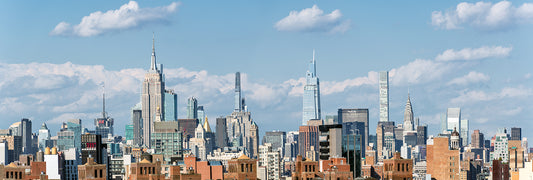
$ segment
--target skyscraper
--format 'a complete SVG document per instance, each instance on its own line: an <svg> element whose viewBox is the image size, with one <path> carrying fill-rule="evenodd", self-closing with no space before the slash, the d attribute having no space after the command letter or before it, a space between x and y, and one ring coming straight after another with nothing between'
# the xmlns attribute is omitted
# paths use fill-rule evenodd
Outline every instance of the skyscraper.
<svg viewBox="0 0 533 180"><path fill-rule="evenodd" d="M198 107L198 102L196 98L195 97L191 97L188 99L187 112L187 119L198 119L198 113L197 115Z"/></svg>
<svg viewBox="0 0 533 180"><path fill-rule="evenodd" d="M519 127L515 127L511 128L511 135L510 140L522 140L521 132L521 128Z"/></svg>
<svg viewBox="0 0 533 180"><path fill-rule="evenodd" d="M133 144L138 146L143 144L143 137L142 139L143 131L143 127L142 112L141 103L137 103L132 109L132 116L131 114L133 125Z"/></svg>
<svg viewBox="0 0 533 180"><path fill-rule="evenodd" d="M410 99L410 95L408 93L408 97L407 102L405 108L404 117L404 121L403 128L404 132L416 131L416 129L414 127L414 117L411 103Z"/></svg>
<svg viewBox="0 0 533 180"><path fill-rule="evenodd" d="M95 133L101 135L102 138L107 138L109 134L112 136L113 136L114 132L113 126L114 122L114 119L109 117L106 112L105 109L105 93L104 91L102 98L103 102L102 111L102 116L101 118L97 118L94 120L95 124Z"/></svg>
<svg viewBox="0 0 533 180"><path fill-rule="evenodd" d="M50 140L51 136L50 132L45 123L44 122L38 132L38 148L42 151L44 152L45 148L48 147L49 147L47 142Z"/></svg>
<svg viewBox="0 0 533 180"><path fill-rule="evenodd" d="M241 96L241 89L240 76L240 72L236 72L235 75L235 89L234 106L234 112L239 112L243 110L243 108Z"/></svg>
<svg viewBox="0 0 533 180"><path fill-rule="evenodd" d="M484 134L479 131L481 130L474 130L474 131L471 136L472 136L472 144L471 144L473 148L482 148L484 147L483 143L484 145Z"/></svg>
<svg viewBox="0 0 533 180"><path fill-rule="evenodd" d="M460 123L461 115L460 117L461 112L460 108L448 108L447 111L447 130L449 131L453 131L455 127L458 130L462 129L461 128Z"/></svg>
<svg viewBox="0 0 533 180"><path fill-rule="evenodd" d="M364 108L366 109L338 109L338 120L340 123L355 122L360 122L364 123L364 129L359 130L360 134L362 138L362 146L365 147L368 145L368 140L369 126L368 128L369 120L369 113L368 109Z"/></svg>
<svg viewBox="0 0 533 180"><path fill-rule="evenodd" d="M151 66L149 70L145 75L142 88L142 108L143 130L143 137L142 135L144 145L150 148L150 137L154 130L153 123L156 119L156 114L162 114L161 109L163 106L163 98L164 94L165 86L162 74L162 64L158 70L156 63L155 46L155 40L153 39L152 53L151 58Z"/></svg>
<svg viewBox="0 0 533 180"><path fill-rule="evenodd" d="M306 125L307 121L313 119L321 119L320 96L319 78L316 75L316 67L315 54L313 50L313 58L308 68L306 75L306 85L304 86L303 101L303 112L302 125Z"/></svg>
<svg viewBox="0 0 533 180"><path fill-rule="evenodd" d="M33 149L32 146L32 139L31 141L32 135L32 121L28 119L24 118L21 121L19 134L23 137L22 138L23 152L26 154L31 154Z"/></svg>
<svg viewBox="0 0 533 180"><path fill-rule="evenodd" d="M205 109L204 111L204 106L198 106L197 111L197 116L198 122L199 124L203 124L205 120L206 116Z"/></svg>
<svg viewBox="0 0 533 180"><path fill-rule="evenodd" d="M227 146L228 144L228 140L226 124L226 118L224 117L219 117L217 118L216 119L216 146L219 148L223 148Z"/></svg>
<svg viewBox="0 0 533 180"><path fill-rule="evenodd" d="M164 121L177 121L178 114L177 110L178 106L178 99L177 94L173 91L175 90L166 90L164 96Z"/></svg>
<svg viewBox="0 0 533 180"><path fill-rule="evenodd" d="M389 95L388 90L389 92L388 83L389 83L388 76L388 71L381 71L379 74L379 92L380 112L380 117L379 121L381 122L385 122L389 121L389 110L388 112L389 106L389 102L388 104L389 99Z"/></svg>
<svg viewBox="0 0 533 180"><path fill-rule="evenodd" d="M461 119L460 122L460 136L462 140L462 144L463 146L467 146L469 143L469 120L465 119Z"/></svg>

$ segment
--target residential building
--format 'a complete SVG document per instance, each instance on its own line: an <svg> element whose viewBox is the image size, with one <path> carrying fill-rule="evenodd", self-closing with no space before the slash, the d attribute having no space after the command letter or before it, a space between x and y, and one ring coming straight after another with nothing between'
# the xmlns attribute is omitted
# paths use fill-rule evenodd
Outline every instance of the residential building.
<svg viewBox="0 0 533 180"><path fill-rule="evenodd" d="M483 133L480 132L480 130L474 130L474 131L471 136L471 144L472 148L484 148L484 137Z"/></svg>
<svg viewBox="0 0 533 180"><path fill-rule="evenodd" d="M382 179L387 179L398 180L405 179L412 179L413 177L413 160L411 159L404 159L400 157L400 153L396 152L393 157L394 158L383 160L383 170L384 170Z"/></svg>
<svg viewBox="0 0 533 180"><path fill-rule="evenodd" d="M380 113L379 122L388 122L389 120L389 91L389 87L388 89L389 83L389 76L388 71L382 71L380 72L379 73L379 95Z"/></svg>
<svg viewBox="0 0 533 180"><path fill-rule="evenodd" d="M307 158L314 159L318 159L315 157L308 157L306 156L306 152L312 150L312 149L317 150L319 149L319 138L318 140L319 135L319 131L318 126L311 126L305 125L307 126L300 126L299 129L298 141L299 149L299 154L302 155Z"/></svg>
<svg viewBox="0 0 533 180"><path fill-rule="evenodd" d="M319 165L318 161L303 160L303 157L299 154L296 159L294 171L292 174L292 179L304 180L305 179L313 179L321 177L321 173L319 171Z"/></svg>
<svg viewBox="0 0 533 180"><path fill-rule="evenodd" d="M180 130L178 121L163 121L159 122L154 122L154 131L152 134L152 141L151 143L154 150L154 154L162 154L165 158L160 160L167 162L171 162L173 158L174 159L182 158L182 135Z"/></svg>

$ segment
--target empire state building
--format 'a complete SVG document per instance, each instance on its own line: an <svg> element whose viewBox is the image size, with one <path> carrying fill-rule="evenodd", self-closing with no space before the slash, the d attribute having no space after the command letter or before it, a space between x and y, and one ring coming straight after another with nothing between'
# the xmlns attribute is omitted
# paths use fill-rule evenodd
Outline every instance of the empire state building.
<svg viewBox="0 0 533 180"><path fill-rule="evenodd" d="M163 77L163 67L161 64L158 69L156 62L155 47L155 41L153 40L152 52L151 59L151 64L150 68L146 74L142 86L142 93L141 97L142 105L142 113L143 125L142 142L145 146L150 147L150 143L151 135L154 131L153 125L155 121L160 121L163 113L163 99L165 87Z"/></svg>

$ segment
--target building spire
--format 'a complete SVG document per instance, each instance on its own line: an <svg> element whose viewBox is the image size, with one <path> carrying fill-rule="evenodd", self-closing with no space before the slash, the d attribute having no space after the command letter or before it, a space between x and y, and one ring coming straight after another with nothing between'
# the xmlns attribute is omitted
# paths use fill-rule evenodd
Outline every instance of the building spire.
<svg viewBox="0 0 533 180"><path fill-rule="evenodd" d="M151 66L150 70L157 70L156 63L155 47L155 35L153 32L153 44L152 49L151 62Z"/></svg>
<svg viewBox="0 0 533 180"><path fill-rule="evenodd" d="M105 104L105 84L104 82L102 86L103 88L103 94L102 99L103 97L103 103L102 116L105 120L106 119Z"/></svg>

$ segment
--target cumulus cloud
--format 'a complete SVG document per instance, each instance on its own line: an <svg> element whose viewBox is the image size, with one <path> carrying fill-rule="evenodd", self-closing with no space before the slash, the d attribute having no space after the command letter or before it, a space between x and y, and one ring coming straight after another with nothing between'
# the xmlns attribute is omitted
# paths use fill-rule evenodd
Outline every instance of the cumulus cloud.
<svg viewBox="0 0 533 180"><path fill-rule="evenodd" d="M448 11L433 11L431 16L432 20L432 25L444 29L459 29L465 26L470 26L478 29L487 30L495 30L504 29L514 25L526 23L533 23L533 3L523 3L520 7L513 6L511 2L507 1L501 1L494 4L491 2L481 2L473 3L463 2L458 4L455 9Z"/></svg>
<svg viewBox="0 0 533 180"><path fill-rule="evenodd" d="M304 9L300 11L291 11L288 16L278 21L274 26L278 31L303 32L320 32L339 33L343 33L350 28L350 20L343 20L341 11L337 9L328 14L324 14L324 11L320 9L317 5L313 5L313 7Z"/></svg>
<svg viewBox="0 0 533 180"><path fill-rule="evenodd" d="M483 82L490 80L490 78L488 75L481 73L473 71L472 71L465 75L466 76L456 78L452 80L447 83L449 85L467 85L472 83Z"/></svg>
<svg viewBox="0 0 533 180"><path fill-rule="evenodd" d="M473 49L471 48L466 48L459 50L449 49L438 55L435 59L438 61L447 61L468 60L475 60L491 58L500 58L509 56L509 53L512 51L512 47L493 46L491 47L487 46L483 46L483 47Z"/></svg>
<svg viewBox="0 0 533 180"><path fill-rule="evenodd" d="M469 104L478 102L483 101L488 101L501 99L506 98L524 98L533 95L533 89L521 87L504 87L500 92L496 92L488 93L483 91L477 90L475 90L463 92L457 97L450 100L451 104Z"/></svg>
<svg viewBox="0 0 533 180"><path fill-rule="evenodd" d="M105 33L136 28L148 23L165 21L170 15L177 11L179 3L173 2L166 6L151 8L140 8L137 2L131 0L129 3L122 5L119 9L111 10L104 12L99 11L91 13L87 16L83 17L80 23L76 25L72 25L66 22L60 22L50 33L50 35L57 36L76 36L85 37L101 35Z"/></svg>

